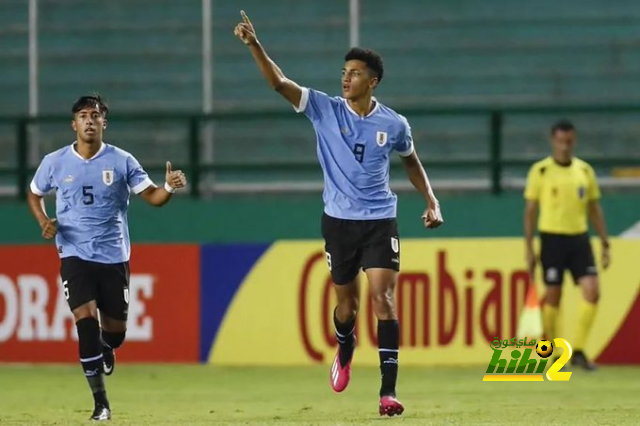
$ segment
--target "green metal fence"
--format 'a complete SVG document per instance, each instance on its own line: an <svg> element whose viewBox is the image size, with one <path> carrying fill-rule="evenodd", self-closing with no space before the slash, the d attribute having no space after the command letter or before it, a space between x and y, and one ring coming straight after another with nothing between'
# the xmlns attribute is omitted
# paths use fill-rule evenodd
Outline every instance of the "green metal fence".
<svg viewBox="0 0 640 426"><path fill-rule="evenodd" d="M482 143L487 154L481 158L422 158L428 170L439 169L462 170L466 168L478 168L484 170L490 179L489 189L497 195L505 189L505 168L512 167L525 168L540 157L505 155L505 120L511 120L516 123L535 117L545 117L545 124L552 117L580 115L584 122L608 123L607 118L626 117L630 130L625 130L626 148L613 153L606 149L592 150L590 155L582 157L596 167L640 166L640 143L635 143L635 131L640 139L640 128L635 128L635 114L640 113L640 104L623 104L599 105L526 105L501 107L482 105L471 106L427 107L405 108L399 110L403 115L412 117L471 116L486 119L487 130L483 135L487 140ZM190 196L197 198L202 195L202 174L234 171L239 173L270 170L297 171L317 170L317 162L307 159L286 158L282 161L249 161L245 160L204 162L202 158L202 146L203 128L207 123L236 122L244 123L248 126L255 125L255 120L303 120L300 116L287 111L238 111L216 112L210 115L177 113L113 115L109 117L109 121L118 123L171 122L185 129L186 137L181 142L188 152L180 164L174 164L174 168L181 168L188 173ZM29 180L35 169L29 161L30 138L29 127L35 125L70 123L69 115L34 117L0 117L0 125L13 127L16 139L15 166L0 167L0 176L15 177L18 198L25 199ZM162 172L164 163L144 167L151 172ZM399 163L393 162L391 168L400 168ZM539 133L546 136L546 128L541 128ZM617 137L613 129L612 138ZM599 120L589 120L593 116ZM548 150L543 146L542 151Z"/></svg>

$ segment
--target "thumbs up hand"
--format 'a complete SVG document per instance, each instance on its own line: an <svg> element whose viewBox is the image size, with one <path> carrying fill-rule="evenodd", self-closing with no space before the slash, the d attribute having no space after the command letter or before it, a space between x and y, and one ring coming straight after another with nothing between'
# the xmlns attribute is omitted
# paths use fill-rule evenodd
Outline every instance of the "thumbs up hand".
<svg viewBox="0 0 640 426"><path fill-rule="evenodd" d="M172 168L171 162L167 161L166 164L166 182L168 186L175 190L176 189L184 188L186 185L186 178L183 172L180 170L173 171Z"/></svg>

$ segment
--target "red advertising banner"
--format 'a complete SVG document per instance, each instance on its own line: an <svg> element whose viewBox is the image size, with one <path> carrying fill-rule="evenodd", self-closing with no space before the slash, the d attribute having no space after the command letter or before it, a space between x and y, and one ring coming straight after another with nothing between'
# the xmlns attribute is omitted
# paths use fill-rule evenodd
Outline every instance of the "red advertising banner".
<svg viewBox="0 0 640 426"><path fill-rule="evenodd" d="M129 312L127 336L125 343L118 352L118 361L151 362L197 362L199 353L199 304L200 270L199 247L195 245L134 245L132 249ZM65 298L59 275L59 260L55 247L46 245L26 246L0 246L0 362L76 362L78 357L77 338L74 321Z"/></svg>

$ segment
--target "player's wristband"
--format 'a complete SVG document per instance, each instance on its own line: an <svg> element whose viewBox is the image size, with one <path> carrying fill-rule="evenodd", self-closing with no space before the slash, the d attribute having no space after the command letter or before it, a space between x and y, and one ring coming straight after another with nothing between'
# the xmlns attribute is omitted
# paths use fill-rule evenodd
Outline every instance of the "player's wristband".
<svg viewBox="0 0 640 426"><path fill-rule="evenodd" d="M172 194L175 193L176 189L172 187L166 182L165 183L164 188L167 192Z"/></svg>

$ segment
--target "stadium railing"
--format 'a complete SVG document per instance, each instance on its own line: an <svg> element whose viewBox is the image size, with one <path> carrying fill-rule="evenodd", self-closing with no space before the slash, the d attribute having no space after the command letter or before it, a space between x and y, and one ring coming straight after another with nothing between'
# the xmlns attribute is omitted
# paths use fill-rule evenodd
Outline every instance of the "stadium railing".
<svg viewBox="0 0 640 426"><path fill-rule="evenodd" d="M488 191L498 194L508 189L521 189L524 185L524 176L512 177L504 175L505 168L514 167L526 168L541 157L517 158L505 155L503 147L505 136L504 124L505 116L517 116L573 114L631 114L640 112L640 104L619 104L611 105L596 104L592 105L527 105L498 107L485 105L417 107L398 109L403 115L418 116L475 116L487 118L489 140L486 146L489 154L484 158L452 159L426 159L427 170L439 169L460 170L467 168L481 168L489 178L441 179L435 184L440 189L469 191L473 190ZM174 169L181 168L189 175L189 195L196 198L208 193L294 192L317 191L322 189L322 179L310 181L270 181L206 182L202 178L205 173L227 172L286 171L317 171L317 161L288 159L284 161L229 161L204 164L201 158L203 130L207 123L224 121L249 122L258 117L262 120L277 119L301 119L288 111L230 111L207 114L176 113L128 114L110 116L111 121L134 123L148 121L170 121L188 129L185 145L189 151L183 164L174 164ZM0 125L13 127L16 139L15 166L0 166L0 177L4 177L4 188L0 194L25 199L29 181L36 168L29 161L30 134L29 127L33 125L69 122L69 115L48 115L36 117L16 116L0 116ZM596 155L582 157L596 167L627 167L637 172L640 168L640 154L634 149L624 155L609 155L606 151ZM632 172L631 176L613 177L600 177L601 186L610 188L640 188L640 173ZM392 182L393 190L400 191L411 189L410 182ZM151 173L161 173L165 168L163 163L144 167ZM400 168L399 162L392 162L392 169ZM13 185L6 183L6 178L15 178Z"/></svg>

